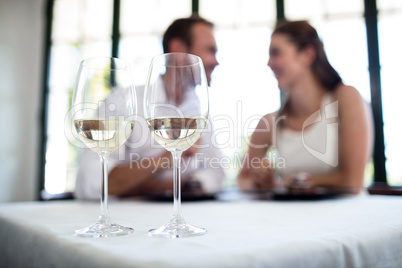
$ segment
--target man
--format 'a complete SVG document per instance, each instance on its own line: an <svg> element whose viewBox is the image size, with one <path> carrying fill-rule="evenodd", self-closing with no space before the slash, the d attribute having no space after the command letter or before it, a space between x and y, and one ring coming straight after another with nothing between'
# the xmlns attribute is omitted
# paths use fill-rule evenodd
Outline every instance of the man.
<svg viewBox="0 0 402 268"><path fill-rule="evenodd" d="M116 196L160 195L172 191L173 185L171 163L171 153L155 143L152 139L148 128L143 117L143 101L144 87L137 87L137 103L138 119L132 136L123 149L111 154L109 162L109 194ZM213 32L213 23L199 17L177 19L169 26L163 37L163 49L166 54L176 52L193 54L199 56L203 62L208 82L210 84L212 72L218 64L216 57L217 47ZM204 159L219 158L220 152L211 145L201 149L196 145L183 152L182 177L186 189L194 188L197 193L213 194L221 190L224 174L222 168L218 166L205 165ZM94 199L99 198L100 180L100 172L99 161L96 155L86 148L82 157L78 174L75 195L78 199ZM198 143L209 145L211 140L212 128L209 120L209 125Z"/></svg>

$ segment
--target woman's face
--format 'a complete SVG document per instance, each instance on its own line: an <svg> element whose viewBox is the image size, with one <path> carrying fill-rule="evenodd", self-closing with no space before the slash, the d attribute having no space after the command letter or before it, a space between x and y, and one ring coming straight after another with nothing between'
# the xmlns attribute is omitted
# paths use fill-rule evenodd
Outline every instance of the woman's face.
<svg viewBox="0 0 402 268"><path fill-rule="evenodd" d="M303 51L298 51L296 46L292 43L288 39L287 35L283 34L274 34L271 39L271 43L269 49L269 57L268 65L272 70L278 82L278 86L280 89L288 91L298 83L308 69Z"/></svg>

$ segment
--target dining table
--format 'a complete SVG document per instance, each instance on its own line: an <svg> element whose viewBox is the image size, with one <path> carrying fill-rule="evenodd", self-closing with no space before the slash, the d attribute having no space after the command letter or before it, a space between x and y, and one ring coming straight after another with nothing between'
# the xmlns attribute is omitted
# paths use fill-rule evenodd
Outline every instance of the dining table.
<svg viewBox="0 0 402 268"><path fill-rule="evenodd" d="M370 195L364 192L356 196L341 196L312 199L285 199L261 198L232 191L213 199L182 201L182 213L187 222L193 225L207 229L206 235L183 238L162 238L148 236L148 230L167 223L173 212L172 202L139 198L118 199L110 198L108 206L111 218L118 224L134 228L134 233L126 236L99 238L83 238L74 236L74 231L94 223L99 215L99 201L65 200L0 203L0 267L173 267L351 267L402 267L402 196Z"/></svg>

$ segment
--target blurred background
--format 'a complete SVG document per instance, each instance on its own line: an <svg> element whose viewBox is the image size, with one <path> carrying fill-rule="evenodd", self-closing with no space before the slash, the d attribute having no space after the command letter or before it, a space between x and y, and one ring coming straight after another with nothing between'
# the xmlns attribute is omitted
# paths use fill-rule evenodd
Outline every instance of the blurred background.
<svg viewBox="0 0 402 268"><path fill-rule="evenodd" d="M402 111L398 98L402 89L398 78L402 73L402 36L399 28L402 24L402 1L396 0L174 0L0 0L0 113L2 118L0 136L0 202L28 201L41 199L41 193L56 195L74 191L77 162L80 150L68 142L65 126L66 117L71 105L72 93L79 64L82 59L94 56L115 56L129 60L132 64L135 83L139 85L145 82L150 60L154 55L162 53L161 40L162 33L174 19L197 13L214 22L218 51L217 57L220 64L214 71L210 90L211 112L216 128L229 128L234 131L216 136L218 143L222 145L225 156L231 159L231 166L226 168L227 178L226 187L233 187L242 154L247 150L245 142L262 115L277 110L280 103L280 96L275 79L267 65L270 36L277 20L282 18L308 20L318 31L323 41L330 61L346 83L355 86L367 102L371 102L376 122L376 139L375 152L366 172L365 185L369 186L375 181L385 182L393 186L402 186L402 171L399 152L402 148L401 129L398 125Z"/></svg>

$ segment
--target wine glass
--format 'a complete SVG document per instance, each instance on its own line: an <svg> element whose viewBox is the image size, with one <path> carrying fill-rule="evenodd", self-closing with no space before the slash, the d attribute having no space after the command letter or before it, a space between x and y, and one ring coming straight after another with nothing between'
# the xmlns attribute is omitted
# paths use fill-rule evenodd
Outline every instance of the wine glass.
<svg viewBox="0 0 402 268"><path fill-rule="evenodd" d="M108 211L108 161L109 155L125 143L130 136L134 128L136 109L136 97L133 83L132 81L130 64L122 59L103 57L96 57L83 60L80 64L73 96L73 112L72 117L74 126L80 139L85 145L98 154L100 159L101 171L100 215L96 223L86 228L74 231L76 236L85 237L93 237L97 238L119 236L131 234L134 230L117 224L112 221Z"/></svg>
<svg viewBox="0 0 402 268"><path fill-rule="evenodd" d="M200 137L207 124L209 106L208 99L208 87L204 67L201 59L197 56L184 53L168 53L156 56L152 59L147 80L145 87L144 110L145 118L154 139L167 150L171 152L173 160L173 216L169 222L165 225L155 229L151 229L148 233L150 236L176 238L202 235L206 233L205 229L196 227L186 223L181 211L181 184L180 177L181 173L180 166L182 153L194 144Z"/></svg>

